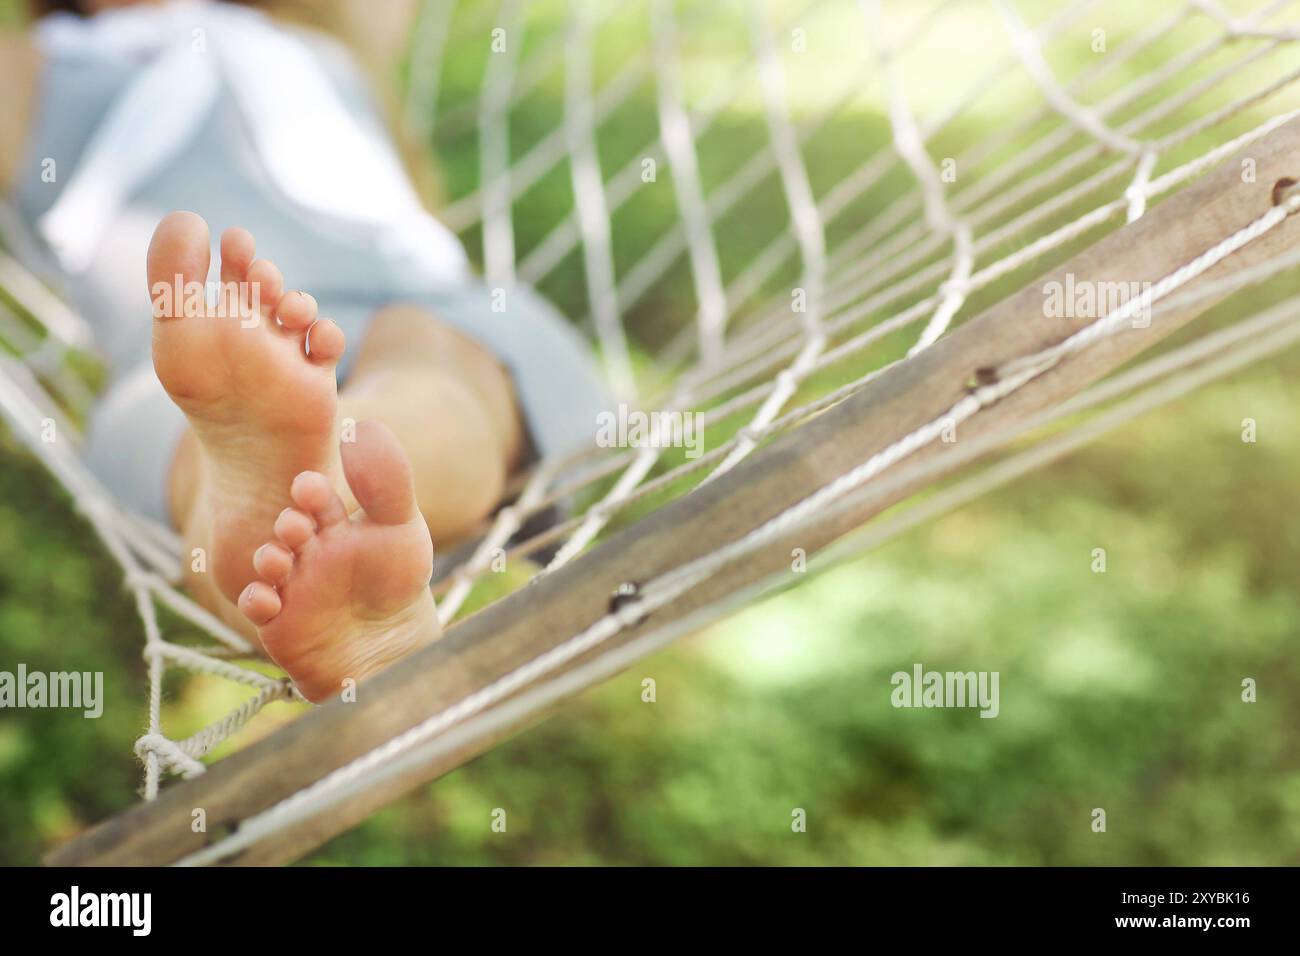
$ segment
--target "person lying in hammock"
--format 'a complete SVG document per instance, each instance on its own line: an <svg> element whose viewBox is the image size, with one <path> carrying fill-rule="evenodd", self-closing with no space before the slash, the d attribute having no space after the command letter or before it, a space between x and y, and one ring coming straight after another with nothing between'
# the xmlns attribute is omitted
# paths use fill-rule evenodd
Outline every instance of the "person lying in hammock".
<svg viewBox="0 0 1300 956"><path fill-rule="evenodd" d="M256 639L310 699L319 701L440 635L431 592L432 547L467 537L498 507L511 476L537 458L588 444L606 398L584 342L553 308L525 288L489 289L473 276L458 240L427 212L369 93L359 62L394 63L413 3L319 2L290 4L45 2L30 33L0 37L0 75L10 103L0 121L0 181L24 233L19 254L56 281L93 326L110 368L111 380L88 425L85 456L91 470L124 503L180 529L195 560L186 583L200 602ZM357 58L302 18L342 25L361 49ZM220 294L207 280L217 258Z"/></svg>

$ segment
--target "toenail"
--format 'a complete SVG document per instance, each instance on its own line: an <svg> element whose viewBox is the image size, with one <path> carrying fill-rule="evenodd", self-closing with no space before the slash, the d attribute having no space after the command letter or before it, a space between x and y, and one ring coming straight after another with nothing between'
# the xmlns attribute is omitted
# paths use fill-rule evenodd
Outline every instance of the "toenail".
<svg viewBox="0 0 1300 956"><path fill-rule="evenodd" d="M255 593L256 587L256 583L250 583L245 589L241 598L241 603L247 603L251 601Z"/></svg>

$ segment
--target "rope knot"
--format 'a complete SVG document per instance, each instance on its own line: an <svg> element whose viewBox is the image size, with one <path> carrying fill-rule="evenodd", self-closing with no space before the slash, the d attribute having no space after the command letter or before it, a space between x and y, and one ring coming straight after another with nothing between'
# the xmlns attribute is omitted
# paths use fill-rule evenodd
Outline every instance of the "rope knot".
<svg viewBox="0 0 1300 956"><path fill-rule="evenodd" d="M146 642L141 651L142 658L148 663L153 661L156 658L166 658L166 650L162 643L156 642Z"/></svg>
<svg viewBox="0 0 1300 956"><path fill-rule="evenodd" d="M958 298L965 299L971 290L970 282L954 277L941 282L937 291L940 298L945 299Z"/></svg>
<svg viewBox="0 0 1300 956"><path fill-rule="evenodd" d="M159 578L154 574L140 569L127 569L123 574L123 587L127 590L145 589L150 590L157 585Z"/></svg>
<svg viewBox="0 0 1300 956"><path fill-rule="evenodd" d="M148 733L136 740L134 750L138 758L145 763L150 755L156 758L162 769L189 779L204 773L207 767L188 753L176 742L158 733Z"/></svg>

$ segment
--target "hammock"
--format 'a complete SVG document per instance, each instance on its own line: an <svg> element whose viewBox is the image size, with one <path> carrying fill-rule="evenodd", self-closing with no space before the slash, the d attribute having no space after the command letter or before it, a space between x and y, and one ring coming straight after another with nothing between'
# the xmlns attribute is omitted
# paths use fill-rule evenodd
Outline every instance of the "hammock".
<svg viewBox="0 0 1300 956"><path fill-rule="evenodd" d="M471 548L442 559L434 586L447 637L362 685L357 703L323 705L221 762L203 760L268 704L296 696L290 681L240 664L252 648L179 591L181 547L176 536L110 501L67 443L41 440L48 419L72 435L69 419L91 399L66 357L89 346L84 326L9 255L0 255L0 284L24 315L0 311L0 333L14 354L0 359L0 406L12 428L70 495L121 569L142 621L149 678L148 729L135 745L144 767L143 803L58 850L55 862L204 864L290 861L416 784L451 769L558 702L737 606L852 556L1069 453L1139 415L1300 340L1300 300L1271 279L1294 269L1300 111L1277 111L1300 72L1292 3L1276 0L1233 15L1212 0L1178 3L1131 36L1098 38L1100 0L1073 2L1031 26L1010 2L897 6L815 0L788 17L757 4L575 4L559 26L524 0L503 0L499 7L427 3L414 35L406 116L445 151L473 136L478 169L438 217L479 253L489 285L567 289L581 275L585 308L573 316L592 332L613 391L630 408L696 415L710 442L693 458L672 445L672 414L655 415L636 442L540 463ZM974 16L1007 50L980 74L955 64L956 96L924 120L908 95L921 57ZM242 706L182 740L167 736L162 721L162 680L171 667L217 675L253 691ZM1102 379L1196 315L1248 285L1266 306ZM1086 316L1044 317L1045 289L1076 282L1133 283L1135 291ZM716 152L718 132L748 107L759 112L767 143L743 155ZM461 616L504 566L535 568L532 582L470 617ZM553 130L526 138L536 95L550 84L562 90L564 111ZM205 647L169 642L158 621L161 605L212 635ZM671 221L630 251L619 222L664 210L671 196ZM1023 106L973 142L964 120L988 102ZM654 120L639 149L614 148L607 134L631 114ZM792 86L799 70L814 70L820 103L796 114ZM808 53L852 24L855 58ZM1096 54L1072 76L1048 59L1070 45ZM788 223L758 235L749 208L787 208ZM930 494L944 478L1016 443L1012 451ZM529 520L559 505L571 516L537 533ZM848 129L862 146L850 169L840 147ZM478 95L473 102L452 84L472 73ZM208 812L208 833L190 829L195 806ZM709 72L702 65L732 45L733 59ZM884 137L866 119L873 108L888 116Z"/></svg>

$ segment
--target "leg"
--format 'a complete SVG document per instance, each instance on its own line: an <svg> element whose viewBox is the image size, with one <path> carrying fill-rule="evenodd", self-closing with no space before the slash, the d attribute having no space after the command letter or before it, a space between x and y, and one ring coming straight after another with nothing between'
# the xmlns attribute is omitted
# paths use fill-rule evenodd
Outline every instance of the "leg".
<svg viewBox="0 0 1300 956"><path fill-rule="evenodd" d="M508 375L489 353L421 308L402 305L383 309L374 319L361 346L355 367L340 395L340 417L345 421L376 420L392 429L414 469L417 501L438 546L453 543L475 529L500 501L508 477L521 459L524 431ZM339 489L345 502L354 507L345 486Z"/></svg>

